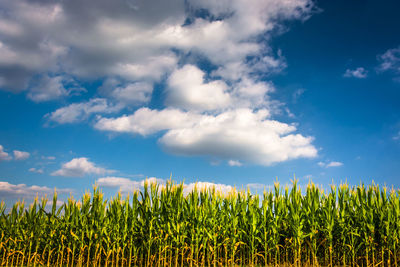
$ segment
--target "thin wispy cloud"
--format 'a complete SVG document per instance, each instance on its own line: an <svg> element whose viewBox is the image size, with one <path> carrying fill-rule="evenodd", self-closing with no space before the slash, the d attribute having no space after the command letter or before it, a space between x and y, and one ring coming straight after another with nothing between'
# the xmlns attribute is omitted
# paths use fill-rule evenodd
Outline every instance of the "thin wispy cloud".
<svg viewBox="0 0 400 267"><path fill-rule="evenodd" d="M344 74L343 76L349 78L351 77L361 79L367 78L368 74L368 71L362 67L359 67L355 69L347 69Z"/></svg>
<svg viewBox="0 0 400 267"><path fill-rule="evenodd" d="M338 167L345 165L341 162L335 161L331 161L329 162L318 162L318 166L325 168Z"/></svg>
<svg viewBox="0 0 400 267"><path fill-rule="evenodd" d="M11 160L12 158L4 149L4 148L1 144L0 146L0 161L4 161Z"/></svg>
<svg viewBox="0 0 400 267"><path fill-rule="evenodd" d="M13 152L14 156L14 159L17 160L25 160L29 158L30 157L30 153L25 151L14 150Z"/></svg>

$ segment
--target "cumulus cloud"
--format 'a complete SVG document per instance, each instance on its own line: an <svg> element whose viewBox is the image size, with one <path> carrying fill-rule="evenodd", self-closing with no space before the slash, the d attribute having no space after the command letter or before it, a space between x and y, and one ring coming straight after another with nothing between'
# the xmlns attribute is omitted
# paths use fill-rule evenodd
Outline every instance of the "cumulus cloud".
<svg viewBox="0 0 400 267"><path fill-rule="evenodd" d="M230 95L227 91L228 87L223 81L219 80L208 82L208 83L204 81L204 77L205 73L193 65L186 65L180 69L174 71L168 79L167 104L171 106L186 109L198 110L203 111L227 108L231 103Z"/></svg>
<svg viewBox="0 0 400 267"><path fill-rule="evenodd" d="M61 169L57 170L50 174L53 176L78 177L82 177L86 175L93 174L100 175L115 172L112 170L107 170L107 169L96 166L93 162L90 162L88 158L82 157L80 158L75 158L68 162L63 164L62 165Z"/></svg>
<svg viewBox="0 0 400 267"><path fill-rule="evenodd" d="M315 157L317 153L311 142L312 138L296 133L296 126L271 120L278 102L270 100L269 94L275 90L274 85L265 79L269 74L282 70L287 65L281 51L272 49L268 42L284 20L305 20L311 15L314 6L312 0L264 0L202 1L164 0L144 1L118 0L111 3L105 0L91 1L22 1L4 0L0 4L0 41L0 89L15 91L27 90L28 98L38 102L56 99L71 94L62 77L72 77L76 80L93 81L104 81L97 91L102 98L96 97L84 102L70 104L45 115L49 120L60 124L82 122L99 113L95 128L102 130L146 135L163 132L159 142L165 150L175 154L188 155L205 155L223 159L267 165L302 157ZM150 102L154 85L166 82L161 98L165 96L166 109L156 110L144 106ZM104 116L131 106L139 108L132 114L109 119ZM211 68L201 68L202 64L196 64L199 58L203 59ZM42 79L35 86L33 76L42 75Z"/></svg>
<svg viewBox="0 0 400 267"><path fill-rule="evenodd" d="M311 0L293 0L289 1L267 0L256 0L250 4L245 0L226 1L215 3L211 1L191 1L175 0L166 2L158 0L152 1L116 1L111 5L106 1L75 1L55 2L43 1L37 2L4 0L1 4L2 14L0 18L0 51L2 55L0 62L1 88L9 90L18 91L26 89L32 76L39 73L53 73L61 71L79 77L92 78L112 76L122 77L128 81L145 80L155 81L161 79L164 74L175 68L181 54L173 53L170 49L177 49L185 53L193 52L201 54L223 68L229 63L233 65L243 62L246 69L261 67L265 70L267 66L274 68L281 65L280 60L271 55L271 50L266 46L257 42L255 36L271 32L279 22L285 19L307 19L314 5ZM207 10L210 16L201 18L195 12L199 10ZM63 91L58 90L53 96Z"/></svg>
<svg viewBox="0 0 400 267"><path fill-rule="evenodd" d="M345 165L341 162L336 161L333 161L329 162L318 162L318 165L321 167L327 168L334 167L339 167Z"/></svg>
<svg viewBox="0 0 400 267"><path fill-rule="evenodd" d="M112 113L118 111L122 108L120 105L115 105L110 103L107 99L101 98L94 98L86 102L74 103L69 105L58 109L46 115L47 118L51 121L61 124L75 123L83 121L89 118L91 115L99 113Z"/></svg>
<svg viewBox="0 0 400 267"><path fill-rule="evenodd" d="M353 69L355 70L347 69L343 76L346 77L352 77L362 79L367 77L368 75L368 71L362 67L357 67L359 68Z"/></svg>
<svg viewBox="0 0 400 267"><path fill-rule="evenodd" d="M8 154L10 153L5 152L3 147L4 146L0 145L0 161L10 160L13 158Z"/></svg>
<svg viewBox="0 0 400 267"><path fill-rule="evenodd" d="M313 138L292 133L297 130L295 126L268 119L269 114L267 110L260 110L255 112L250 109L239 109L227 111L216 115L207 115L180 111L174 109L158 111L144 108L137 111L132 115L115 118L102 118L94 125L97 129L110 131L123 132L145 135L164 130L168 131L158 140L164 149L174 154L187 155L202 155L225 159L252 162L258 164L267 165L292 159L303 157L311 158L317 156L317 151L311 143Z"/></svg>
<svg viewBox="0 0 400 267"><path fill-rule="evenodd" d="M17 160L24 160L29 158L31 153L22 151L16 150L13 151L14 157L14 159Z"/></svg>
<svg viewBox="0 0 400 267"><path fill-rule="evenodd" d="M172 109L154 110L147 108L142 108L137 110L134 114L127 116L126 115L116 118L100 118L95 125L95 128L99 130L119 132L122 133L130 133L139 134L144 136L168 129L182 127L189 127L193 126L195 121L202 117L202 115L190 112L184 112L178 109Z"/></svg>

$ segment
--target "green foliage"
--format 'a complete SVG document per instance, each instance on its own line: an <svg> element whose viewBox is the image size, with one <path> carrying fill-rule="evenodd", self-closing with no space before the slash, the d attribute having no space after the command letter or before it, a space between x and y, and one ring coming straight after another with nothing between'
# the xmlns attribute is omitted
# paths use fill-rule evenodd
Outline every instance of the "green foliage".
<svg viewBox="0 0 400 267"><path fill-rule="evenodd" d="M24 203L16 202L7 214L4 203L0 203L0 266L19 265L96 266L176 266L277 265L287 264L294 265L352 266L359 265L397 265L400 230L400 191L390 191L375 185L367 186L361 185L351 188L346 184L334 187L326 194L312 183L302 193L295 180L290 190L275 184L274 191L265 191L262 196L252 194L248 191L234 191L224 194L213 189L195 189L187 195L183 195L183 184L178 185L170 181L164 186L146 183L142 191L137 191L123 199L120 194L109 200L105 200L100 190L95 187L92 194L86 193L79 202L70 199L60 207L56 206L58 196L55 192L51 206L46 209L47 199L36 200L26 209Z"/></svg>

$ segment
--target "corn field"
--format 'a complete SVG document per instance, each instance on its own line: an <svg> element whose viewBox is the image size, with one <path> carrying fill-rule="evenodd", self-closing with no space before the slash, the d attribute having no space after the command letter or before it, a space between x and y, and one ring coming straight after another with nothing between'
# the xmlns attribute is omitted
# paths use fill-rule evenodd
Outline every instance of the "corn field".
<svg viewBox="0 0 400 267"><path fill-rule="evenodd" d="M165 185L145 184L144 189L124 198L119 194L110 200L105 200L101 191L95 187L92 194L86 193L80 201L70 199L60 207L56 207L57 197L55 192L51 207L46 207L47 199L37 200L25 209L23 202L16 203L6 214L4 202L0 206L0 261L2 266L38 265L79 266L274 266L280 265L303 266L397 266L399 255L398 251L400 228L400 191L381 189L378 185L350 187L344 184L325 193L312 183L302 193L295 180L290 189L275 184L274 189L254 196L248 191L234 191L224 194L213 189L195 189L187 195L183 195L183 185L168 181Z"/></svg>

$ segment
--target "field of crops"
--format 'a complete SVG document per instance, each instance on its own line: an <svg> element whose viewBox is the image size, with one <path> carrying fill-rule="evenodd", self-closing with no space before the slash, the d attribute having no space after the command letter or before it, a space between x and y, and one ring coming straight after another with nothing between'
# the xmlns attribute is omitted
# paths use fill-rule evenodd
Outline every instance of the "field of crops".
<svg viewBox="0 0 400 267"><path fill-rule="evenodd" d="M175 184L170 181L164 186L153 184L144 186L144 190L133 192L128 198L116 197L106 201L99 189L95 188L92 194L86 193L80 201L70 200L60 207L55 206L57 195L53 200L53 204L47 207L45 198L25 208L22 203L16 203L7 214L4 202L0 207L1 218L0 257L1 265L13 266L20 265L95 266L217 266L235 265L258 266L294 265L353 266L396 266L400 255L398 250L400 229L400 191L382 189L374 185L366 187L362 185L352 188L342 185L326 193L312 184L301 192L295 181L290 189L275 184L274 190L265 192L261 196L242 191L223 194L214 190L196 190L184 197L182 184Z"/></svg>

